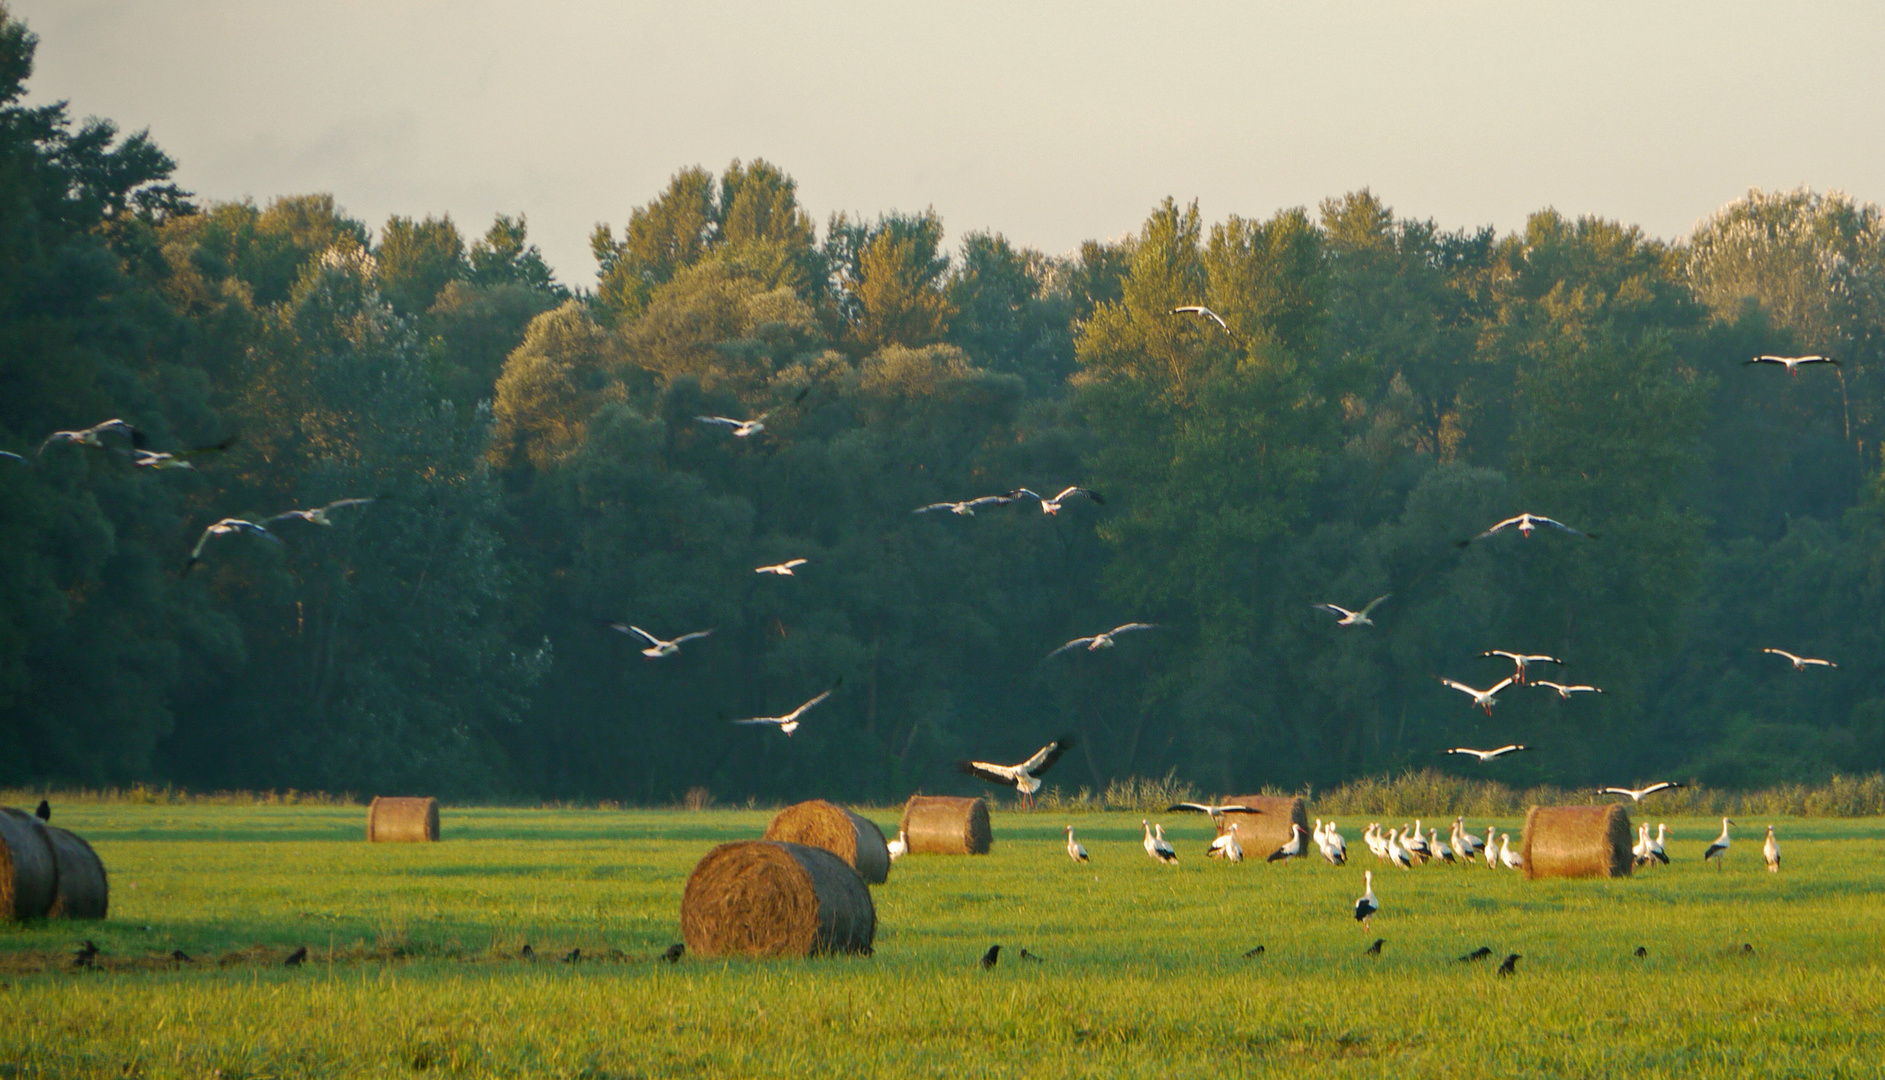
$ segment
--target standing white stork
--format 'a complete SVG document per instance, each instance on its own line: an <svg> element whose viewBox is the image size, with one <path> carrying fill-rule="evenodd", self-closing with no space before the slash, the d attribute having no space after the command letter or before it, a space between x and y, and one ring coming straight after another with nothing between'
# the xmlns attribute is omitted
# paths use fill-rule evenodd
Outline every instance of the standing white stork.
<svg viewBox="0 0 1885 1080"><path fill-rule="evenodd" d="M1063 736L1039 749L1030 757L1016 766L977 761L962 761L958 763L959 771L992 783L1012 785L1020 792L1025 807L1032 808L1034 795L1043 785L1040 775L1045 773L1073 743L1071 736Z"/></svg>
<svg viewBox="0 0 1885 1080"><path fill-rule="evenodd" d="M777 725L786 736L790 737L800 725L800 718L808 711L828 698L842 683L841 677L830 688L804 703L789 713L779 717L760 717L736 720L731 722L743 725Z"/></svg>
<svg viewBox="0 0 1885 1080"><path fill-rule="evenodd" d="M1482 657L1503 657L1513 662L1515 666L1513 681L1520 686L1527 682L1528 666L1533 663L1547 663L1562 666L1564 662L1560 659L1541 654L1524 654L1503 650L1489 650L1482 653Z"/></svg>
<svg viewBox="0 0 1885 1080"><path fill-rule="evenodd" d="M1422 834L1422 822L1418 817L1411 832L1403 825L1401 836L1403 846L1422 863L1432 858L1432 853L1426 840Z"/></svg>
<svg viewBox="0 0 1885 1080"><path fill-rule="evenodd" d="M1304 852L1307 833L1299 823L1290 822L1291 834L1290 839L1267 857L1266 862L1284 861L1302 856Z"/></svg>
<svg viewBox="0 0 1885 1080"><path fill-rule="evenodd" d="M1358 611L1352 611L1332 603L1321 603L1313 605L1316 609L1327 611L1339 616L1337 626L1370 626L1374 625L1368 615L1380 604L1390 598L1392 594L1384 594L1371 601L1363 608Z"/></svg>
<svg viewBox="0 0 1885 1080"><path fill-rule="evenodd" d="M1507 754L1522 751L1529 749L1525 744L1509 744L1492 750L1483 750L1461 747L1447 749L1443 753L1462 755L1475 757L1482 764ZM1488 694L1496 692L1496 686L1493 691L1488 691Z"/></svg>
<svg viewBox="0 0 1885 1080"><path fill-rule="evenodd" d="M1489 869L1498 869L1498 851L1497 846L1494 842L1496 827L1489 825L1487 834L1481 850Z"/></svg>
<svg viewBox="0 0 1885 1080"><path fill-rule="evenodd" d="M894 861L900 858L908 852L907 832L901 827L896 838L888 843L887 847L890 859Z"/></svg>
<svg viewBox="0 0 1885 1080"><path fill-rule="evenodd" d="M1789 357L1767 354L1761 354L1745 362L1744 366L1763 364L1779 365L1783 367L1793 376L1797 377L1799 369L1802 365L1821 364L1841 365L1837 359L1817 354L1794 357Z"/></svg>
<svg viewBox="0 0 1885 1080"><path fill-rule="evenodd" d="M1496 700L1496 695L1506 687L1513 684L1514 679L1509 677L1483 691L1451 679L1442 677L1439 681L1445 686L1457 690L1470 696L1475 704L1483 708L1489 717Z"/></svg>
<svg viewBox="0 0 1885 1080"><path fill-rule="evenodd" d="M1072 484L1050 499L1025 488L1018 488L1009 493L1009 498L1031 497L1038 500L1043 513L1049 515L1057 515L1064 505L1066 500L1077 497L1086 497L1098 505L1104 505L1105 501L1100 492Z"/></svg>
<svg viewBox="0 0 1885 1080"><path fill-rule="evenodd" d="M1670 861L1666 853L1665 845L1666 839L1666 826L1663 822L1657 825L1657 835L1653 838L1647 838L1645 847L1646 863L1652 861L1667 865Z"/></svg>
<svg viewBox="0 0 1885 1080"><path fill-rule="evenodd" d="M1230 863L1241 863L1244 858L1244 851L1237 837L1239 829L1238 823L1232 822L1225 833L1214 840L1207 849L1207 858L1223 858Z"/></svg>
<svg viewBox="0 0 1885 1080"><path fill-rule="evenodd" d="M764 421L769 412L749 420L745 420L716 416L696 416L696 420L703 423L728 427L734 437L744 438L765 430Z"/></svg>
<svg viewBox="0 0 1885 1080"><path fill-rule="evenodd" d="M1498 523L1471 539L1455 542L1460 547L1465 547L1473 543L1496 535L1507 528L1516 526L1522 537L1528 539L1531 533L1540 526L1546 526L1576 536L1588 539L1597 539L1596 534L1587 534L1553 519L1529 513L1522 513Z"/></svg>
<svg viewBox="0 0 1885 1080"><path fill-rule="evenodd" d="M805 558L795 558L781 563L762 566L755 569L754 573L772 574L778 576L794 576L794 568L805 565L809 560Z"/></svg>
<svg viewBox="0 0 1885 1080"><path fill-rule="evenodd" d="M1354 908L1355 919L1363 925L1365 929L1371 929L1371 917L1379 911L1378 903L1372 891L1372 871L1364 871L1365 888L1363 894L1356 902Z"/></svg>
<svg viewBox="0 0 1885 1080"><path fill-rule="evenodd" d="M635 625L605 620L598 620L602 625L617 632L632 636L638 636L648 642L648 646L639 651L648 658L662 658L675 655L685 642L709 636L714 629L688 633L671 640L663 640Z"/></svg>
<svg viewBox="0 0 1885 1080"><path fill-rule="evenodd" d="M1569 700L1573 694L1584 692L1603 694L1603 690L1594 686L1582 684L1572 684L1568 685L1546 680L1534 680L1531 685L1550 689L1556 691L1562 699Z"/></svg>
<svg viewBox="0 0 1885 1080"><path fill-rule="evenodd" d="M1648 862L1649 826L1647 822L1639 823L1638 838L1637 842L1631 849L1633 864L1637 866L1643 866Z"/></svg>
<svg viewBox="0 0 1885 1080"><path fill-rule="evenodd" d="M1388 834L1387 847L1387 856L1392 863L1404 869L1410 869L1413 864L1413 856L1401 841L1398 830L1390 830Z"/></svg>
<svg viewBox="0 0 1885 1080"><path fill-rule="evenodd" d="M1511 851L1509 844L1509 834L1501 833L1500 839L1499 862L1507 868L1516 870L1523 868L1523 859L1520 855Z"/></svg>
<svg viewBox="0 0 1885 1080"><path fill-rule="evenodd" d="M1780 865L1780 853L1774 831L1774 826L1770 823L1767 828L1763 852L1767 866L1770 872L1778 872Z"/></svg>
<svg viewBox="0 0 1885 1080"><path fill-rule="evenodd" d="M1438 858L1448 863L1456 863L1456 856L1453 850L1447 845L1440 842L1436 828L1429 827L1428 831L1427 842L1430 859Z"/></svg>
<svg viewBox="0 0 1885 1080"><path fill-rule="evenodd" d="M1084 646L1088 652L1115 647L1115 637L1120 634L1139 630L1155 628L1157 624L1135 623L1122 624L1112 630L1087 637L1075 638L1048 654L1049 659L1059 654L1075 648Z"/></svg>
<svg viewBox="0 0 1885 1080"><path fill-rule="evenodd" d="M1611 794L1622 795L1630 797L1634 803L1640 803L1643 798L1649 795L1663 790L1676 789L1683 787L1681 783L1665 781L1653 784L1641 789L1631 789L1619 787L1608 787L1596 790L1595 794L1600 795Z"/></svg>
<svg viewBox="0 0 1885 1080"><path fill-rule="evenodd" d="M1142 823L1145 833L1142 845L1149 856L1158 862L1170 865L1176 865L1178 860L1175 851L1170 844L1161 838L1154 835L1151 825L1143 818Z"/></svg>
<svg viewBox="0 0 1885 1080"><path fill-rule="evenodd" d="M1217 313L1202 305L1185 305L1172 308L1171 315L1185 314L1194 315L1214 322L1227 333L1230 333L1228 325Z"/></svg>
<svg viewBox="0 0 1885 1080"><path fill-rule="evenodd" d="M1472 862L1477 855L1480 846L1475 838L1464 832L1462 819L1456 818L1452 824L1450 842L1453 851L1462 864Z"/></svg>
<svg viewBox="0 0 1885 1080"><path fill-rule="evenodd" d="M1725 816L1722 820L1722 831L1719 837L1705 849L1704 858L1705 863L1711 859L1715 860L1719 871L1723 865L1725 854L1731 845L1730 827L1734 823Z"/></svg>
<svg viewBox="0 0 1885 1080"><path fill-rule="evenodd" d="M1069 858L1076 862L1083 863L1089 862L1089 856L1086 848L1075 840L1073 834L1073 826L1067 824L1065 828L1066 840L1066 850Z"/></svg>
<svg viewBox="0 0 1885 1080"><path fill-rule="evenodd" d="M1791 662L1795 670L1804 670L1808 666L1823 666L1836 669L1837 664L1831 661L1823 659L1799 656L1788 651L1775 648L1763 648L1761 652L1782 656Z"/></svg>

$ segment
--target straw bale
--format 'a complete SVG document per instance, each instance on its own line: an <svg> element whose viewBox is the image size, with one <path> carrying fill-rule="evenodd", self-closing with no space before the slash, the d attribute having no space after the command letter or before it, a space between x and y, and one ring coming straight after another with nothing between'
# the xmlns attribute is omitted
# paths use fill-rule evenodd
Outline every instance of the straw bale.
<svg viewBox="0 0 1885 1080"><path fill-rule="evenodd" d="M888 848L881 829L874 823L844 808L823 800L813 800L786 807L771 820L763 839L791 842L821 848L839 857L852 867L867 884L883 884L891 868Z"/></svg>
<svg viewBox="0 0 1885 1080"><path fill-rule="evenodd" d="M58 893L58 865L47 826L31 814L11 807L0 807L0 918L20 920L43 917Z"/></svg>
<svg viewBox="0 0 1885 1080"><path fill-rule="evenodd" d="M56 895L47 912L48 916L84 919L102 919L107 916L109 888L107 872L102 862L87 841L67 829L48 825L47 829L57 864L58 874Z"/></svg>
<svg viewBox="0 0 1885 1080"><path fill-rule="evenodd" d="M1222 805L1241 805L1260 810L1260 814L1226 814L1219 819L1217 831L1220 836L1229 831L1229 825L1234 822L1238 825L1239 843L1248 857L1261 861L1290 841L1292 822L1302 825L1306 832L1309 828L1307 810L1303 798L1256 795L1245 795L1225 799Z"/></svg>
<svg viewBox="0 0 1885 1080"><path fill-rule="evenodd" d="M1526 879L1549 877L1629 877L1634 866L1631 851L1634 835L1627 810L1620 804L1551 807L1535 806L1528 812L1520 845Z"/></svg>
<svg viewBox="0 0 1885 1080"><path fill-rule="evenodd" d="M835 952L871 952L875 929L875 911L868 887L848 863L824 849L786 841L736 841L717 846L699 861L685 885L681 911L681 929L689 956L799 956Z"/></svg>
<svg viewBox="0 0 1885 1080"><path fill-rule="evenodd" d="M392 797L376 796L370 805L366 836L370 842L434 842L439 839L440 829L436 798L428 797Z"/></svg>
<svg viewBox="0 0 1885 1080"><path fill-rule="evenodd" d="M983 799L917 795L908 799L900 826L906 834L909 854L988 854L993 842L987 801Z"/></svg>

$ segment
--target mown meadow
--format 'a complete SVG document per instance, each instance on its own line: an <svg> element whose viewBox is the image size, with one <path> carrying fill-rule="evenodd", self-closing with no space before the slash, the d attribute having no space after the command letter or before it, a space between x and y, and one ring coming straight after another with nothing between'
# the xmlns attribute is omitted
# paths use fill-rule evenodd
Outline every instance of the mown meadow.
<svg viewBox="0 0 1885 1080"><path fill-rule="evenodd" d="M1672 818L1674 865L1615 882L1534 882L1478 867L1379 868L1358 838L1362 820L1342 819L1355 860L1344 869L1318 863L1218 865L1200 857L1211 830L1203 819L1165 817L1182 865L1157 867L1140 851L1138 813L997 812L991 856L904 858L874 895L880 921L874 956L762 962L656 958L678 935L679 896L692 863L714 843L760 835L769 811L446 808L441 844L368 846L358 805L59 805L54 820L90 838L113 874L109 921L0 926L0 1077L543 1076L547 1077L1379 1075L1878 1075L1882 1058L1880 957L1885 819L1776 819L1786 864L1777 876L1760 864L1761 820L1742 818L1726 869L1704 868L1700 856L1718 821ZM1382 911L1366 933L1348 915L1366 868L1375 868ZM1523 955L1512 978L1455 959L1480 946ZM1085 867L1066 859L1059 830L1069 823L1094 855ZM71 952L89 936L102 951L93 970L75 968ZM991 943L1005 945L1002 963L984 972L976 961ZM305 944L309 962L291 970L282 959ZM1514 832L1518 818L1477 819Z"/></svg>

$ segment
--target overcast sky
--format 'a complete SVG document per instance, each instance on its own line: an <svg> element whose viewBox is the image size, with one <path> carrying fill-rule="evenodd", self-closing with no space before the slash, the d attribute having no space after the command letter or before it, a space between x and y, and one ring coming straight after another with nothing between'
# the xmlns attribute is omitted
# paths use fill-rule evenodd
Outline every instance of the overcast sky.
<svg viewBox="0 0 1885 1080"><path fill-rule="evenodd" d="M325 191L376 228L390 214L450 213L468 235L481 234L495 212L527 213L533 237L567 283L593 283L587 236L597 222L621 223L683 166L765 157L798 179L801 200L821 225L831 212L938 211L952 238L984 228L1053 254L1135 229L1164 195L1200 200L1206 218L1259 217L1368 185L1405 216L1512 229L1539 207L1616 218L1672 238L1751 187L1838 189L1885 203L1885 4L1699 3L1236 2L818 3L341 2L337 0L6 0L41 38L33 96L144 129L178 161L181 184L210 200Z"/></svg>

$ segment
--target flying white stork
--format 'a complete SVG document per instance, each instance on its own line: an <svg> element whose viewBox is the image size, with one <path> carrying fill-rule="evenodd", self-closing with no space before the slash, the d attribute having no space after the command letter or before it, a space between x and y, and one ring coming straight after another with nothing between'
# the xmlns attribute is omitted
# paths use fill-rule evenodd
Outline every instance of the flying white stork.
<svg viewBox="0 0 1885 1080"><path fill-rule="evenodd" d="M773 574L779 576L794 576L794 569L807 563L809 559L801 558L796 558L777 564L762 566L755 569L755 573Z"/></svg>
<svg viewBox="0 0 1885 1080"><path fill-rule="evenodd" d="M1089 652L1114 647L1116 636L1127 632L1155 628L1157 624L1135 623L1122 624L1109 631L1086 637L1082 637L1071 640L1049 654L1048 659L1059 654L1083 646Z"/></svg>
<svg viewBox="0 0 1885 1080"><path fill-rule="evenodd" d="M1605 692L1601 689L1591 685L1577 684L1568 685L1546 680L1534 680L1531 685L1550 689L1556 691L1562 699L1569 700L1574 693L1587 692L1601 694Z"/></svg>
<svg viewBox="0 0 1885 1080"><path fill-rule="evenodd" d="M1014 765L1006 765L977 761L963 761L958 763L959 771L992 783L1012 785L1020 792L1025 807L1032 808L1034 794L1044 784L1039 775L1045 773L1073 743L1071 736L1063 736L1042 747L1024 762Z"/></svg>
<svg viewBox="0 0 1885 1080"><path fill-rule="evenodd" d="M290 519L327 527L331 527L333 523L329 516L333 511L357 505L365 505L374 502L375 498L344 498L316 508L291 510L265 519L267 524Z"/></svg>
<svg viewBox="0 0 1885 1080"><path fill-rule="evenodd" d="M842 682L841 678L830 688L802 704L787 714L777 717L759 717L735 720L732 723L743 725L777 725L787 737L792 736L799 726L801 717L811 709L830 697Z"/></svg>
<svg viewBox="0 0 1885 1080"><path fill-rule="evenodd" d="M208 526L200 536L189 557L183 572L186 576L202 559L202 553L211 539L245 533L269 540L279 545L282 541L262 525L248 520L233 518L225 518Z"/></svg>
<svg viewBox="0 0 1885 1080"><path fill-rule="evenodd" d="M769 412L749 420L745 420L716 416L695 416L697 421L711 425L720 425L728 427L734 437L744 438L764 430L765 426L763 422Z"/></svg>
<svg viewBox="0 0 1885 1080"><path fill-rule="evenodd" d="M1576 536L1588 539L1595 539L1597 534L1587 534L1553 519L1528 513L1523 513L1498 523L1471 539L1457 542L1457 546L1465 547L1477 541L1491 537L1510 527L1516 526L1522 537L1529 539L1530 533L1541 526L1546 526Z"/></svg>
<svg viewBox="0 0 1885 1080"><path fill-rule="evenodd" d="M1722 820L1722 831L1719 837L1705 849L1704 858L1705 863L1711 859L1716 860L1718 871L1723 865L1724 857L1731 843L1729 829L1734 823L1725 816Z"/></svg>
<svg viewBox="0 0 1885 1080"><path fill-rule="evenodd" d="M1563 660L1542 654L1521 654L1504 650L1491 650L1481 653L1482 657L1505 657L1515 664L1514 682L1519 685L1523 685L1527 682L1528 666L1532 663L1549 663L1562 666Z"/></svg>
<svg viewBox="0 0 1885 1080"><path fill-rule="evenodd" d="M1641 789L1632 789L1617 787L1608 787L1596 790L1595 794L1600 795L1611 794L1622 795L1630 797L1634 803L1640 803L1642 799L1648 795L1665 790L1682 788L1682 784L1675 782L1664 781L1653 784Z"/></svg>
<svg viewBox="0 0 1885 1080"><path fill-rule="evenodd" d="M1769 871L1777 873L1780 866L1780 853L1774 831L1774 826L1770 823L1767 827L1765 842L1763 848L1764 857Z"/></svg>
<svg viewBox="0 0 1885 1080"><path fill-rule="evenodd" d="M1228 325L1219 315L1207 307L1200 305L1184 305L1173 308L1170 313L1175 315L1182 314L1188 314L1211 320L1227 333L1230 332Z"/></svg>
<svg viewBox="0 0 1885 1080"><path fill-rule="evenodd" d="M1451 748L1444 751L1445 754L1470 756L1474 757L1482 764L1507 754L1528 750L1527 746L1523 744L1509 744L1492 750L1480 750L1462 747ZM1496 688L1488 694L1496 692Z"/></svg>
<svg viewBox="0 0 1885 1080"><path fill-rule="evenodd" d="M652 658L660 658L676 655L684 642L709 636L713 632L713 628L683 635L671 640L664 640L634 625L606 620L599 620L602 625L625 635L638 636L648 642L648 647L640 649L642 655Z"/></svg>
<svg viewBox="0 0 1885 1080"><path fill-rule="evenodd" d="M180 469L194 470L194 464L187 459L198 456L225 451L235 444L237 438L233 436L219 443L176 452L160 452L137 448L128 451L135 466L159 470Z"/></svg>
<svg viewBox="0 0 1885 1080"><path fill-rule="evenodd" d="M1018 488L1008 494L1010 498L1032 497L1038 500L1044 514L1057 515L1067 500L1075 497L1084 496L1098 505L1104 505L1105 501L1099 492L1075 485L1066 488L1050 499L1025 488Z"/></svg>
<svg viewBox="0 0 1885 1080"><path fill-rule="evenodd" d="M1066 850L1069 858L1076 862L1085 863L1090 861L1087 849L1075 840L1073 834L1073 826L1067 824L1065 828L1066 838Z"/></svg>
<svg viewBox="0 0 1885 1080"><path fill-rule="evenodd" d="M1357 900L1354 906L1354 915L1356 920L1364 925L1364 929L1371 929L1371 916L1379 911L1378 903L1372 891L1372 871L1364 871L1365 887L1363 895Z"/></svg>
<svg viewBox="0 0 1885 1080"><path fill-rule="evenodd" d="M1763 648L1761 652L1782 656L1791 662L1795 670L1804 670L1808 666L1823 666L1836 669L1837 664L1831 661L1823 659L1799 656L1787 651L1775 648Z"/></svg>
<svg viewBox="0 0 1885 1080"><path fill-rule="evenodd" d="M1331 603L1321 603L1313 605L1316 609L1328 611L1339 616L1337 626L1370 626L1374 625L1369 616L1373 609L1393 594L1384 594L1371 601L1363 608L1358 611L1353 611Z"/></svg>
<svg viewBox="0 0 1885 1080"><path fill-rule="evenodd" d="M1221 823L1221 818L1227 814L1259 814L1263 812L1256 808L1237 804L1213 805L1189 802L1181 802L1168 807L1167 812L1194 812L1207 814L1215 824Z"/></svg>
<svg viewBox="0 0 1885 1080"><path fill-rule="evenodd" d="M141 448L146 443L143 433L124 420L114 418L81 430L54 431L42 442L37 453L43 455L44 449L55 442L67 444L100 448L108 448L102 437L107 434L121 435L131 440L133 446Z"/></svg>
<svg viewBox="0 0 1885 1080"><path fill-rule="evenodd" d="M1797 377L1800 366L1812 364L1829 364L1840 367L1840 362L1836 359L1818 354L1793 357L1786 357L1768 354L1763 354L1746 361L1744 365L1770 364L1782 366L1793 376Z"/></svg>
<svg viewBox="0 0 1885 1080"><path fill-rule="evenodd" d="M1454 680L1442 677L1439 681L1446 686L1471 696L1475 704L1483 708L1489 717L1496 700L1496 695L1515 681L1510 676L1487 689L1482 691Z"/></svg>
<svg viewBox="0 0 1885 1080"><path fill-rule="evenodd" d="M1142 845L1149 856L1158 862L1170 865L1176 865L1178 860L1176 853L1170 844L1161 838L1154 835L1151 825L1143 818L1142 823L1145 833Z"/></svg>
<svg viewBox="0 0 1885 1080"><path fill-rule="evenodd" d="M1013 497L1005 495L991 495L960 501L946 501L934 503L913 510L912 514L920 514L946 509L957 515L974 516L976 508L989 505L1002 505L1015 501Z"/></svg>

